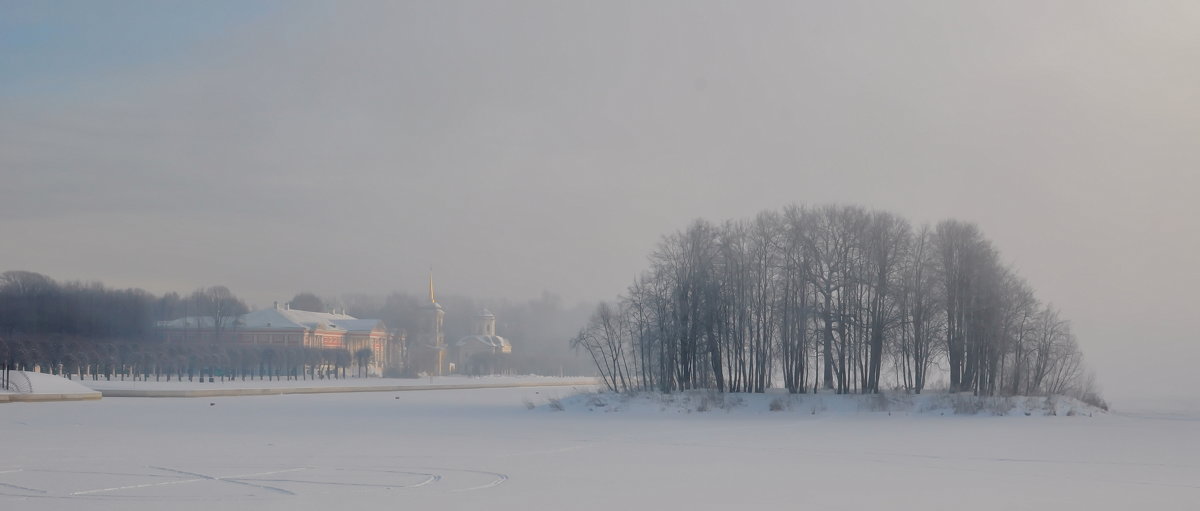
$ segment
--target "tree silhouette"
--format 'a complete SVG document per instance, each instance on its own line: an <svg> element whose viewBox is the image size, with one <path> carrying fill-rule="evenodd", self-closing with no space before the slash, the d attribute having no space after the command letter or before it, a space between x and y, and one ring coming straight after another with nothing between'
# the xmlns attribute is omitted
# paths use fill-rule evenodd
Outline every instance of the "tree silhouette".
<svg viewBox="0 0 1200 511"><path fill-rule="evenodd" d="M290 302L290 308L300 310L314 312L327 312L326 306L322 300L314 294L309 292L302 292L295 295Z"/></svg>

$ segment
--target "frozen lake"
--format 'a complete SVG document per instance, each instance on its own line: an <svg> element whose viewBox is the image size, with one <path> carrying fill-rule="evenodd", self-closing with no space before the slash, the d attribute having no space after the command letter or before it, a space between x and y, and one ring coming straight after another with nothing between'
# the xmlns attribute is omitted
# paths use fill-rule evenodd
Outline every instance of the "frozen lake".
<svg viewBox="0 0 1200 511"><path fill-rule="evenodd" d="M204 398L106 398L100 401L0 404L0 509L17 510L298 509L372 507L432 509L737 509L754 508L881 509L1200 509L1200 417L1185 415L1129 415L1028 417L888 416L884 414L835 414L773 413L762 410L692 414L640 410L612 413L574 409L562 412L524 406L573 393L570 388L493 389Z"/></svg>

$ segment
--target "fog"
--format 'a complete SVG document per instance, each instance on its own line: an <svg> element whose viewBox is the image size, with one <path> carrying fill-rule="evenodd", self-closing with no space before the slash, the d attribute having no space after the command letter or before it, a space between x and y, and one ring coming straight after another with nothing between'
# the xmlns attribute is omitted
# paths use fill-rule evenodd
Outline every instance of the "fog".
<svg viewBox="0 0 1200 511"><path fill-rule="evenodd" d="M20 269L160 292L222 283L260 307L305 290L327 295L421 290L431 266L445 293L521 299L549 291L573 300L612 299L628 286L659 238L699 217L720 221L794 203L844 203L888 210L920 223L952 218L975 222L1046 301L1062 309L1114 404L1144 393L1193 396L1200 379L1191 368L1200 353L1193 323L1200 231L1194 194L1200 187L1200 5L1190 2L651 2L437 2L147 4L7 2L0 8L0 235L0 270Z"/></svg>

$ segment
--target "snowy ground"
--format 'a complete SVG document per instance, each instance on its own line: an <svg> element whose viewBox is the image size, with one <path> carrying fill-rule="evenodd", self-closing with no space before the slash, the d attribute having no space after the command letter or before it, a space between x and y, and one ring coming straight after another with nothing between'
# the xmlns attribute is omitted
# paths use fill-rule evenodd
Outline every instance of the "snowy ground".
<svg viewBox="0 0 1200 511"><path fill-rule="evenodd" d="M448 377L414 378L345 378L290 380L237 379L233 380L174 380L170 381L85 379L77 381L91 389L103 391L138 391L167 392L190 391L230 391L246 389L315 389L330 390L336 387L352 387L356 390L379 390L414 387L495 386L560 385L595 384L596 378L558 378L535 375L488 375L484 377L464 377L460 375L448 375Z"/></svg>
<svg viewBox="0 0 1200 511"><path fill-rule="evenodd" d="M283 510L337 508L533 510L537 509L959 509L1200 509L1200 414L1159 415L957 416L933 410L911 413L871 411L833 400L817 415L799 405L779 412L768 411L769 401L697 412L694 406L663 406L652 400L614 413L588 406L591 396L573 397L570 387L427 391L204 398L106 398L100 401L0 404L0 509L108 509L132 511L165 509L230 509Z"/></svg>
<svg viewBox="0 0 1200 511"><path fill-rule="evenodd" d="M249 379L202 381L198 377L193 381L184 380L156 381L152 378L148 381L91 379L75 380L91 389L102 390L116 389L125 390L194 390L217 389L247 389L301 387L368 387L450 385L527 384L543 382L550 383L569 381L593 380L589 378L560 378L530 375L508 376L486 376L476 377L456 375L424 378L380 378L376 377L360 378L355 377L330 379L279 380Z"/></svg>
<svg viewBox="0 0 1200 511"><path fill-rule="evenodd" d="M608 413L761 414L767 412L778 415L833 415L926 416L967 415L1000 416L1092 416L1106 412L1069 397L978 397L967 394L928 393L916 395L894 392L872 395L822 393L815 395L789 395L781 389L771 389L762 394L723 394L712 391L691 391L672 394L644 393L629 395L604 392L582 392L560 399L553 399L547 404L551 409Z"/></svg>
<svg viewBox="0 0 1200 511"><path fill-rule="evenodd" d="M45 394L56 394L89 393L94 391L78 382L52 375L34 372L18 371L12 371L9 376L18 382L16 386L27 391L32 388L34 392ZM0 389L0 393L14 393L7 390Z"/></svg>

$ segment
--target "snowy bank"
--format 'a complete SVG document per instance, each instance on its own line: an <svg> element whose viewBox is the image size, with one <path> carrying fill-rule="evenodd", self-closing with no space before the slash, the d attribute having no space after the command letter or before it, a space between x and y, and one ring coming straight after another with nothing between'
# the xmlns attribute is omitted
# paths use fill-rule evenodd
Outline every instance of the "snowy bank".
<svg viewBox="0 0 1200 511"><path fill-rule="evenodd" d="M350 392L381 392L427 390L454 390L490 388L557 386L590 386L598 383L593 378L567 378L524 375L520 376L487 376L481 377L453 376L405 379L397 378L355 378L308 380L215 380L211 382L198 378L193 381L87 380L79 382L90 388L102 392L105 397L199 397L333 393Z"/></svg>
<svg viewBox="0 0 1200 511"><path fill-rule="evenodd" d="M34 372L18 371L12 371L9 377L20 382L21 391L12 391L0 390L0 403L11 402L54 401L89 400L101 398L101 393L68 379L53 375Z"/></svg>
<svg viewBox="0 0 1200 511"><path fill-rule="evenodd" d="M816 394L752 393L720 393L703 389L671 394L648 392L625 394L606 392L584 392L560 398L549 397L539 406L548 410L590 413L685 414L691 413L825 415L870 414L916 416L975 415L985 416L1091 416L1107 412L1067 396L1032 396L986 397L967 394L929 393L919 395L891 392L871 395L820 393Z"/></svg>

